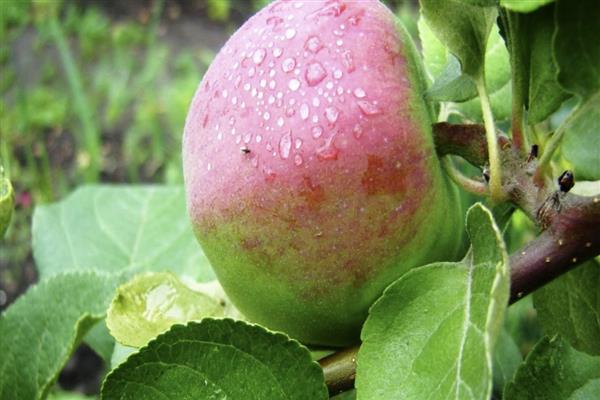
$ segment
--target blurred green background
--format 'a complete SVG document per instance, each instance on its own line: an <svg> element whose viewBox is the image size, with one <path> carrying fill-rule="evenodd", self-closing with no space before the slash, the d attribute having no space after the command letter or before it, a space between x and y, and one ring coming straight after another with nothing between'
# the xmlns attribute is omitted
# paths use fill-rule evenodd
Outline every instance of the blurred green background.
<svg viewBox="0 0 600 400"><path fill-rule="evenodd" d="M60 199L79 184L98 182L126 182L182 183L180 144L187 109L197 85L215 54L233 32L251 15L270 1L266 0L44 0L0 0L0 163L13 183L16 197L16 211L7 235L0 244L0 310L5 308L37 278L31 254L31 215L35 205ZM416 1L388 0L387 5L404 18L412 32L416 34Z"/></svg>

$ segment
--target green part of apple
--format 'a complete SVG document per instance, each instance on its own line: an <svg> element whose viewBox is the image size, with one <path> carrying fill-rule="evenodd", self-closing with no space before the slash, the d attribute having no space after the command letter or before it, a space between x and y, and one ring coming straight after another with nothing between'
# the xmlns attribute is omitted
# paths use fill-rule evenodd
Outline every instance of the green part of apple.
<svg viewBox="0 0 600 400"><path fill-rule="evenodd" d="M463 238L462 208L455 188L448 183L436 156L431 133L432 111L424 99L424 75L414 46L391 12L377 0L356 2L331 0L305 2L275 1L246 22L222 48L199 85L187 118L183 143L184 170L188 207L197 237L230 299L249 320L286 333L305 343L339 346L356 342L370 306L390 283L413 267L459 256Z"/></svg>

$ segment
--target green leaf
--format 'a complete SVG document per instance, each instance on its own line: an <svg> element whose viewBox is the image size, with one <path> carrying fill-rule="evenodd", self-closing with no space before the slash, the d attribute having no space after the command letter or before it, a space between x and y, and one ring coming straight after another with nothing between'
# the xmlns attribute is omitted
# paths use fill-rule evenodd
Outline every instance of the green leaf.
<svg viewBox="0 0 600 400"><path fill-rule="evenodd" d="M190 322L186 326L176 325L130 357L107 376L102 389L103 400L129 398L142 399L239 399L243 400L262 399L305 399L310 400L327 399L328 395L321 367L311 360L309 350L282 334L269 332L264 328L239 321L205 319L200 322Z"/></svg>
<svg viewBox="0 0 600 400"><path fill-rule="evenodd" d="M468 100L477 96L477 90L473 79L469 76L461 73L461 69L459 61L453 56L449 54L449 61L445 68L426 93L428 98L435 101L450 101L459 102Z"/></svg>
<svg viewBox="0 0 600 400"><path fill-rule="evenodd" d="M435 35L429 26L425 18L421 14L418 23L419 36L422 48L424 65L427 72L432 80L442 74L448 63L450 55L446 47Z"/></svg>
<svg viewBox="0 0 600 400"><path fill-rule="evenodd" d="M600 398L600 379L595 379L590 381L580 388L575 391L569 398L569 400L587 400L596 398Z"/></svg>
<svg viewBox="0 0 600 400"><path fill-rule="evenodd" d="M597 94L600 88L600 46L598 46L598 21L600 21L600 9L596 0L580 0L575 2L567 0L558 0L556 6L556 20L557 30L554 40L554 52L556 61L559 68L558 79L559 84L566 90L579 96L584 99L589 98Z"/></svg>
<svg viewBox="0 0 600 400"><path fill-rule="evenodd" d="M512 382L508 384L505 390L505 398L512 400L528 400L532 399L557 400L576 398L581 391L588 392L596 388L596 383L591 388L587 386L592 380L600 378L600 357L590 355L577 351L571 347L560 337L551 338L543 337L529 354L518 370ZM599 397L597 396L587 397L588 399Z"/></svg>
<svg viewBox="0 0 600 400"><path fill-rule="evenodd" d="M512 92L510 62L508 53L504 41L500 35L497 25L494 25L489 36L488 45L485 56L485 78L487 91L489 95L493 113L496 120L505 120L509 118L511 113ZM463 115L472 120L482 121L481 107L479 99L477 98L455 106Z"/></svg>
<svg viewBox="0 0 600 400"><path fill-rule="evenodd" d="M460 61L464 73L476 79L482 77L487 38L497 16L497 7L480 7L476 5L471 5L458 0L420 0L421 11L431 29L435 34L450 50Z"/></svg>
<svg viewBox="0 0 600 400"><path fill-rule="evenodd" d="M475 204L467 213L467 230L472 242L472 249L461 263L436 263L411 270L387 288L381 298L372 306L361 335L363 342L358 356L356 385L359 399L384 399L417 398L440 399L489 398L492 387L492 355L495 342L500 332L509 294L508 258L501 235L493 220L491 213L480 204Z"/></svg>
<svg viewBox="0 0 600 400"><path fill-rule="evenodd" d="M552 5L522 17L524 19L523 23L528 26L528 35L522 39L527 40L530 51L529 72L529 91L527 104L528 108L528 119L530 124L538 123L543 121L559 108L563 101L570 96L562 90L557 81L558 70L553 57L552 40L555 31L554 16L554 6Z"/></svg>
<svg viewBox="0 0 600 400"><path fill-rule="evenodd" d="M146 273L138 275L128 282L119 287L107 313L107 325L112 336L123 345L134 347L144 346L147 342L177 323L185 323L192 320L199 320L205 317L220 317L225 316L225 303L198 291L192 290L171 273Z"/></svg>
<svg viewBox="0 0 600 400"><path fill-rule="evenodd" d="M512 88L510 82L507 82L505 86L489 95L493 116L496 121L507 120L511 117L511 106ZM482 121L481 105L478 97L463 103L456 104L455 106L461 114L470 120L477 121Z"/></svg>
<svg viewBox="0 0 600 400"><path fill-rule="evenodd" d="M577 179L586 180L600 180L600 90L596 95L588 99L578 106L571 122L566 129L562 144L563 156L572 164L575 175Z"/></svg>
<svg viewBox="0 0 600 400"><path fill-rule="evenodd" d="M518 347L514 340L506 330L507 329L502 329L498 337L494 351L493 362L493 388L497 398L501 398L502 392L506 384L511 380L522 361L522 357Z"/></svg>
<svg viewBox="0 0 600 400"><path fill-rule="evenodd" d="M98 321L103 317L115 290L122 278L115 275L102 275L90 272L61 274L37 285L20 298L0 317L0 399L41 399L47 394L58 374L85 333Z"/></svg>
<svg viewBox="0 0 600 400"><path fill-rule="evenodd" d="M83 186L59 203L37 207L33 217L33 251L41 278L45 278L62 271L93 269L105 272L118 272L126 269L167 270L180 274L186 274L202 281L214 279L214 275L206 258L195 240L186 210L184 190L180 187L152 186Z"/></svg>
<svg viewBox="0 0 600 400"><path fill-rule="evenodd" d="M2 167L0 167L0 241L3 237L10 223L13 212L14 206L14 197L13 188L10 181L3 174Z"/></svg>
<svg viewBox="0 0 600 400"><path fill-rule="evenodd" d="M546 334L552 336L557 333L567 340L575 349L595 355L600 355L600 264L591 260L553 281L534 293L534 304L541 324Z"/></svg>
<svg viewBox="0 0 600 400"><path fill-rule="evenodd" d="M557 80L558 68L553 56L553 46L552 41L556 28L554 20L555 5L551 5L527 14L516 12L504 11L504 20L508 25L508 40L511 50L513 73L516 89L513 95L520 98L520 103L528 109L528 124L535 124L543 121L559 108L561 104L569 95L559 85Z"/></svg>
<svg viewBox="0 0 600 400"><path fill-rule="evenodd" d="M500 0L500 4L501 6L514 11L525 13L531 12L541 7L554 1L555 0Z"/></svg>

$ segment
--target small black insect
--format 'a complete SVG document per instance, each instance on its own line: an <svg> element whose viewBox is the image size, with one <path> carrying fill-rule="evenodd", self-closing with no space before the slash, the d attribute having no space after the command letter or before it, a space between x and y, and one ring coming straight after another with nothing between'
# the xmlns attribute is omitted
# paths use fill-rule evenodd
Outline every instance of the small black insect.
<svg viewBox="0 0 600 400"><path fill-rule="evenodd" d="M244 146L240 148L240 151L244 154L248 154L252 151L250 149L245 146Z"/></svg>
<svg viewBox="0 0 600 400"><path fill-rule="evenodd" d="M531 147L531 149L529 155L527 159L527 162L531 162L534 159L538 157L539 147L537 144L533 144Z"/></svg>
<svg viewBox="0 0 600 400"><path fill-rule="evenodd" d="M559 186L561 192L565 193L569 192L574 185L575 183L573 172L569 170L566 170L559 176L558 181Z"/></svg>

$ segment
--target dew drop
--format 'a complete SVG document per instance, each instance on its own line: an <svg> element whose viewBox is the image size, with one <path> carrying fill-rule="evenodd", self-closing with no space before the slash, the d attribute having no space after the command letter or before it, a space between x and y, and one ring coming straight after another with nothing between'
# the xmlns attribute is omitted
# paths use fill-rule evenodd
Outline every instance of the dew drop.
<svg viewBox="0 0 600 400"><path fill-rule="evenodd" d="M311 131L313 138L317 139L321 136L323 132L323 128L319 125L318 126L314 126L311 130Z"/></svg>
<svg viewBox="0 0 600 400"><path fill-rule="evenodd" d="M286 159L289 157L291 149L292 143L291 131L287 131L281 138L279 144L279 151L282 159Z"/></svg>
<svg viewBox="0 0 600 400"><path fill-rule="evenodd" d="M266 87L267 83L266 79L261 79L260 84L259 82L260 87L264 88Z"/></svg>
<svg viewBox="0 0 600 400"><path fill-rule="evenodd" d="M285 37L288 39L292 39L296 34L296 30L293 28L287 28L285 32Z"/></svg>
<svg viewBox="0 0 600 400"><path fill-rule="evenodd" d="M338 39L336 42L337 47L338 46L342 46L343 45L343 41L342 39Z"/></svg>
<svg viewBox="0 0 600 400"><path fill-rule="evenodd" d="M318 53L324 46L320 39L316 36L310 36L305 43L305 49L313 53Z"/></svg>
<svg viewBox="0 0 600 400"><path fill-rule="evenodd" d="M367 101L358 101L357 103L362 113L368 116L382 114L382 110L375 105Z"/></svg>
<svg viewBox="0 0 600 400"><path fill-rule="evenodd" d="M243 140L245 144L250 143L250 142L252 138L252 133L250 132L248 132L243 135Z"/></svg>
<svg viewBox="0 0 600 400"><path fill-rule="evenodd" d="M345 50L345 51L341 53L342 58L342 62L348 72L350 73L354 71L356 67L355 66L353 56L351 51L349 50Z"/></svg>
<svg viewBox="0 0 600 400"><path fill-rule="evenodd" d="M301 166L303 162L302 156L300 154L296 154L294 157L294 164L297 166Z"/></svg>
<svg viewBox="0 0 600 400"><path fill-rule="evenodd" d="M315 107L319 107L320 105L320 101L318 97L314 97L312 101L312 105Z"/></svg>
<svg viewBox="0 0 600 400"><path fill-rule="evenodd" d="M341 70L337 69L335 70L334 70L333 74L334 78L338 80L342 78L343 74L343 72Z"/></svg>
<svg viewBox="0 0 600 400"><path fill-rule="evenodd" d="M282 55L283 51L281 48L277 47L273 49L273 55L275 58L279 58Z"/></svg>
<svg viewBox="0 0 600 400"><path fill-rule="evenodd" d="M306 120L309 116L309 106L305 103L303 103L300 107L300 115L302 119L302 120Z"/></svg>
<svg viewBox="0 0 600 400"><path fill-rule="evenodd" d="M259 134L257 134L255 138L256 142L256 143L260 143L262 140L262 136Z"/></svg>
<svg viewBox="0 0 600 400"><path fill-rule="evenodd" d="M334 123L338 120L339 114L339 110L334 106L330 106L332 107L327 107L324 112L326 119L332 124L336 124Z"/></svg>
<svg viewBox="0 0 600 400"><path fill-rule="evenodd" d="M288 84L288 86L291 91L295 91L299 89L300 85L300 81L296 79L291 79Z"/></svg>
<svg viewBox="0 0 600 400"><path fill-rule="evenodd" d="M297 150L301 148L303 142L302 139L298 138L297 137L294 141L294 145Z"/></svg>
<svg viewBox="0 0 600 400"><path fill-rule="evenodd" d="M265 112L263 115L264 120L267 120L267 122L270 118L270 114L269 112Z"/></svg>
<svg viewBox="0 0 600 400"><path fill-rule="evenodd" d="M266 55L266 50L262 48L260 48L254 52L253 57L252 56L253 61L256 65L260 65L264 60Z"/></svg>
<svg viewBox="0 0 600 400"><path fill-rule="evenodd" d="M365 97L366 95L365 91L361 88L356 88L353 93L355 97L360 99Z"/></svg>
<svg viewBox="0 0 600 400"><path fill-rule="evenodd" d="M296 65L296 61L295 59L290 57L291 58L286 58L282 63L281 67L282 71L288 73L292 71L295 67Z"/></svg>
<svg viewBox="0 0 600 400"><path fill-rule="evenodd" d="M309 86L314 86L321 82L327 75L327 73L322 65L318 62L311 62L307 67L305 74L305 78Z"/></svg>
<svg viewBox="0 0 600 400"><path fill-rule="evenodd" d="M335 146L333 142L335 136L331 136L325 140L324 145L316 149L317 157L321 160L337 160L338 155L339 151Z"/></svg>

